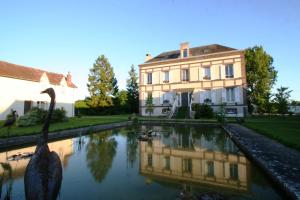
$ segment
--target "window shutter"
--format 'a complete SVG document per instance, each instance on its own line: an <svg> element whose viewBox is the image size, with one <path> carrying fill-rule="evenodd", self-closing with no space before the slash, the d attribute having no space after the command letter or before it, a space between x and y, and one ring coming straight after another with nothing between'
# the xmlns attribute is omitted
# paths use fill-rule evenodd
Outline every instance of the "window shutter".
<svg viewBox="0 0 300 200"><path fill-rule="evenodd" d="M212 103L216 103L216 92L213 88L211 91L211 101Z"/></svg>
<svg viewBox="0 0 300 200"><path fill-rule="evenodd" d="M203 68L201 66L199 69L198 67L199 75L199 80L203 80L203 76L204 72L203 74Z"/></svg>
<svg viewBox="0 0 300 200"><path fill-rule="evenodd" d="M160 104L163 104L164 99L164 95L165 95L162 91L160 94Z"/></svg>
<svg viewBox="0 0 300 200"><path fill-rule="evenodd" d="M235 102L238 102L239 104L240 100L240 87L236 87L234 90L235 90Z"/></svg>
<svg viewBox="0 0 300 200"><path fill-rule="evenodd" d="M200 97L199 95L200 103L204 103L205 96L205 92L207 91L200 91L199 93Z"/></svg>
<svg viewBox="0 0 300 200"><path fill-rule="evenodd" d="M226 95L226 89L224 88L222 88L222 102L227 102Z"/></svg>
<svg viewBox="0 0 300 200"><path fill-rule="evenodd" d="M234 64L232 65L233 67L232 66L233 74L234 78L238 77L236 67Z"/></svg>
<svg viewBox="0 0 300 200"><path fill-rule="evenodd" d="M147 74L145 72L143 75L143 84L146 85L147 83Z"/></svg>
<svg viewBox="0 0 300 200"><path fill-rule="evenodd" d="M211 66L209 69L209 70L210 75L209 73L211 80L214 80L215 78L215 66Z"/></svg>
<svg viewBox="0 0 300 200"><path fill-rule="evenodd" d="M220 65L221 69L220 72L221 70L221 77L220 75L221 79L225 79L225 65ZM223 96L222 95L222 97L223 97Z"/></svg>

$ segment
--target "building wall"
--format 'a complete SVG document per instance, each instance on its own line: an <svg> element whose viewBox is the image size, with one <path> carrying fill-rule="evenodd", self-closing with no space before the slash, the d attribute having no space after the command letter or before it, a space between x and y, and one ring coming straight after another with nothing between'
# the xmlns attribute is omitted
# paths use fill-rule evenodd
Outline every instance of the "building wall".
<svg viewBox="0 0 300 200"><path fill-rule="evenodd" d="M211 99L215 112L220 104L226 103L229 106L234 106L238 108L238 114L234 116L243 116L246 103L244 98L245 94L244 88L246 87L246 77L244 57L243 52L237 51L225 56L215 56L211 58L200 58L191 60L187 59L177 59L174 61L157 62L140 65L140 106L142 115L148 115L145 111L145 106L148 92L152 92L155 107L153 115L161 115L163 97L162 95L167 92L173 92L174 96L170 98L174 100L176 93L180 99L180 93L188 91L192 93L191 103L203 103L204 101L207 89L211 91ZM236 88L234 90L235 100L229 103L226 99L226 88L230 87ZM225 68L226 64L233 64L234 78L225 78ZM181 78L183 69L189 69L189 81L182 81ZM211 79L209 80L204 79L204 70L205 66L210 68ZM164 72L169 70L169 82L164 82ZM147 84L147 74L152 72L152 84Z"/></svg>
<svg viewBox="0 0 300 200"><path fill-rule="evenodd" d="M12 109L16 110L19 116L24 115L24 101L30 101L34 102L32 106L37 106L37 102L40 101L46 102L45 109L48 109L50 102L50 97L46 94L40 94L41 91L51 87L55 90L56 96L56 108L64 107L67 112L67 116L70 117L74 116L74 108L75 96L76 88L71 88L66 85L66 83L61 83L61 85L50 85L46 78L41 77L41 82L36 82L17 79L2 77L0 77L0 92L1 90L0 99L0 120L4 120L9 113L10 113Z"/></svg>

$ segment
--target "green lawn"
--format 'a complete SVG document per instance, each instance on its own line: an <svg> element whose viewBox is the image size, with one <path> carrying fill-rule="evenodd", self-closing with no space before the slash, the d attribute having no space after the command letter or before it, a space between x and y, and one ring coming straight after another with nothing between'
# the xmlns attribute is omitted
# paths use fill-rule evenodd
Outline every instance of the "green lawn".
<svg viewBox="0 0 300 200"><path fill-rule="evenodd" d="M68 122L55 123L51 124L49 128L50 132L62 130L70 129L95 125L111 123L125 121L127 121L129 115L112 115L108 116L97 116L93 117L69 118ZM41 133L42 125L36 125L38 126L26 127L12 127L10 133L10 137L14 136L29 135ZM0 121L0 138L8 137L7 136L7 129L2 127L3 121Z"/></svg>
<svg viewBox="0 0 300 200"><path fill-rule="evenodd" d="M287 116L269 117L263 116L265 117L251 117L247 118L245 123L243 125L254 130L259 133L265 135L278 141L285 145L296 149L300 151L300 117L292 116Z"/></svg>

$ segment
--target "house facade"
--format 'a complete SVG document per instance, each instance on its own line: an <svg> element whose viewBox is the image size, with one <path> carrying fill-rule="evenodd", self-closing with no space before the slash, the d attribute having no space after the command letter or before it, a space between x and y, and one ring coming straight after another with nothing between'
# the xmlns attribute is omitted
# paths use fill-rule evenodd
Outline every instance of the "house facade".
<svg viewBox="0 0 300 200"><path fill-rule="evenodd" d="M243 50L239 50L232 48L216 44L190 48L188 43L182 43L179 50L164 52L153 58L147 53L145 63L139 65L140 89L139 97L140 103L140 115L144 116L150 114L147 112L146 101L150 95L153 100L153 116L172 116L178 107L188 107L191 117L193 116L192 105L207 103L213 108L214 112L221 112L222 109L227 116L238 117L243 117L247 111L245 87L246 89L246 75L244 54Z"/></svg>
<svg viewBox="0 0 300 200"><path fill-rule="evenodd" d="M17 65L6 62L0 61L0 120L4 120L11 111L11 109L16 110L19 116L21 116L28 112L33 107L38 107L46 110L50 104L50 99L48 95L40 94L41 91L51 87L55 90L56 96L56 108L63 108L66 110L68 118L74 116L74 109L76 89L77 87L72 83L72 79L70 73L66 76L65 75L46 71L34 68Z"/></svg>

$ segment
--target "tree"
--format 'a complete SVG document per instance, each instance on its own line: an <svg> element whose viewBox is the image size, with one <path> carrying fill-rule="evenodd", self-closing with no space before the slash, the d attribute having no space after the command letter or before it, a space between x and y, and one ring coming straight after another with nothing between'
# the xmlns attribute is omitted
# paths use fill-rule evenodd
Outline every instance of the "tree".
<svg viewBox="0 0 300 200"><path fill-rule="evenodd" d="M119 91L116 95L115 100L116 98L116 105L125 106L127 103L128 99L127 95L127 91L123 90Z"/></svg>
<svg viewBox="0 0 300 200"><path fill-rule="evenodd" d="M277 88L277 93L275 95L274 102L275 100L277 111L278 113L283 114L288 113L288 106L289 102L290 94L292 91L293 90L288 90L288 87L282 87L282 86L279 88Z"/></svg>
<svg viewBox="0 0 300 200"><path fill-rule="evenodd" d="M127 92L129 111L132 113L138 113L139 107L139 96L138 79L134 66L133 64L129 72L129 79L127 79Z"/></svg>
<svg viewBox="0 0 300 200"><path fill-rule="evenodd" d="M247 92L249 112L253 111L252 104L257 105L258 109L258 112L265 112L268 94L270 93L272 87L276 81L277 77L277 72L273 65L273 58L268 54L264 50L262 46L255 46L252 48L248 48L245 52L246 66L247 88Z"/></svg>
<svg viewBox="0 0 300 200"><path fill-rule="evenodd" d="M116 91L117 87L117 83L113 69L110 64L107 58L103 55L100 55L96 60L93 66L90 70L90 73L88 77L88 85L87 83L88 90L91 96L89 103L90 107L101 107L112 106L113 104L112 97Z"/></svg>
<svg viewBox="0 0 300 200"><path fill-rule="evenodd" d="M115 96L117 95L119 91L117 79L114 77L113 76L112 82L113 90L112 95Z"/></svg>
<svg viewBox="0 0 300 200"><path fill-rule="evenodd" d="M150 113L149 114L150 117L152 113L153 113L154 109L153 99L152 95L148 95L147 99L146 100L146 113Z"/></svg>

